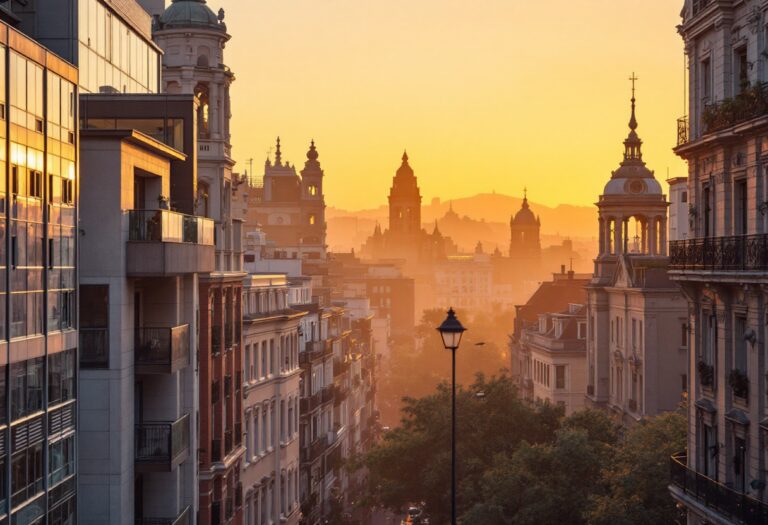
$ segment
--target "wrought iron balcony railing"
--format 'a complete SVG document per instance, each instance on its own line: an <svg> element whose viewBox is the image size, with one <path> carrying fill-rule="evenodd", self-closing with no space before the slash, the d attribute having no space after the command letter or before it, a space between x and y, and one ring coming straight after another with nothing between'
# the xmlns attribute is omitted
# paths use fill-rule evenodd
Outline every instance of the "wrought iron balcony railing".
<svg viewBox="0 0 768 525"><path fill-rule="evenodd" d="M150 466L150 470L171 470L187 456L189 451L189 414L173 422L148 422L137 424L135 434L135 460L137 464L145 464ZM153 464L158 468L152 468Z"/></svg>
<svg viewBox="0 0 768 525"><path fill-rule="evenodd" d="M687 116L682 117L677 119L677 146L680 146L689 142L689 120Z"/></svg>
<svg viewBox="0 0 768 525"><path fill-rule="evenodd" d="M160 372L172 372L189 363L189 325L185 325L167 328L144 327L138 328L135 335L135 365L145 372L155 371Z"/></svg>
<svg viewBox="0 0 768 525"><path fill-rule="evenodd" d="M671 478L672 484L704 506L711 509L724 516L728 521L748 525L762 525L768 522L768 504L760 501L738 492L712 479L697 472L686 465L687 456L683 453L671 457Z"/></svg>
<svg viewBox="0 0 768 525"><path fill-rule="evenodd" d="M214 242L214 222L207 218L187 215L167 210L158 209L154 210L129 210L129 241L188 243L213 246Z"/></svg>
<svg viewBox="0 0 768 525"><path fill-rule="evenodd" d="M746 235L700 238L675 241L670 241L670 269L675 270L712 271L768 271L768 234L758 234L756 235Z"/></svg>

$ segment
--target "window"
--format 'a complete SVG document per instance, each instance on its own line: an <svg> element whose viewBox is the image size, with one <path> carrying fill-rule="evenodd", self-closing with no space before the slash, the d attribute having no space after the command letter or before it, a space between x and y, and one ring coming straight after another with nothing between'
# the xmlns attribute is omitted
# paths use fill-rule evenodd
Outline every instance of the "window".
<svg viewBox="0 0 768 525"><path fill-rule="evenodd" d="M51 486L55 485L69 476L75 473L75 456L74 452L75 436L70 436L49 445L49 482Z"/></svg>
<svg viewBox="0 0 768 525"><path fill-rule="evenodd" d="M747 47L741 47L735 51L735 58L734 62L735 66L735 82L734 91L737 95L749 87L749 81L748 70L750 69L750 65L747 59Z"/></svg>
<svg viewBox="0 0 768 525"><path fill-rule="evenodd" d="M747 187L747 181L744 179L735 181L734 196L734 230L737 235L743 235L747 233L748 223Z"/></svg>
<svg viewBox="0 0 768 525"><path fill-rule="evenodd" d="M705 58L701 63L701 96L705 101L710 99L712 95L712 73L711 62L710 58Z"/></svg>
<svg viewBox="0 0 768 525"><path fill-rule="evenodd" d="M80 366L84 368L109 368L109 332L108 327L109 285L80 285Z"/></svg>
<svg viewBox="0 0 768 525"><path fill-rule="evenodd" d="M681 324L681 346L686 347L687 347L688 343L688 326L686 323L682 323L684 324Z"/></svg>
<svg viewBox="0 0 768 525"><path fill-rule="evenodd" d="M555 384L556 389L566 389L566 384L565 365L555 365L556 377L556 386Z"/></svg>
<svg viewBox="0 0 768 525"><path fill-rule="evenodd" d="M16 453L12 457L11 476L12 505L16 506L35 496L43 490L43 443L38 443L31 446L26 449Z"/></svg>
<svg viewBox="0 0 768 525"><path fill-rule="evenodd" d="M11 411L12 421L38 411L42 410L44 375L44 357L40 357L11 364Z"/></svg>
<svg viewBox="0 0 768 525"><path fill-rule="evenodd" d="M74 398L75 352L74 348L66 351L48 355L48 387L49 405L53 405L67 401Z"/></svg>
<svg viewBox="0 0 768 525"><path fill-rule="evenodd" d="M246 373L245 380L250 383L251 378L251 346L247 344L244 352L245 366L245 375Z"/></svg>
<svg viewBox="0 0 768 525"><path fill-rule="evenodd" d="M683 191L681 197L681 202L683 203L687 203L688 201L688 193L687 191Z"/></svg>
<svg viewBox="0 0 768 525"><path fill-rule="evenodd" d="M734 368L746 374L747 372L747 342L745 338L746 328L746 319L742 317L737 317L735 321L734 362Z"/></svg>
<svg viewBox="0 0 768 525"><path fill-rule="evenodd" d="M719 448L718 444L716 427L704 424L702 434L701 467L704 475L714 479L717 479L717 459Z"/></svg>

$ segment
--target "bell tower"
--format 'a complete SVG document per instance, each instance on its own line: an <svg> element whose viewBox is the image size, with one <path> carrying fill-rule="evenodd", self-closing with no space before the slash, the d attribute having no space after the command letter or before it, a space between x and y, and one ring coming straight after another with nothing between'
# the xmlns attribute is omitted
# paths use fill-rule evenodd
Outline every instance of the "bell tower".
<svg viewBox="0 0 768 525"><path fill-rule="evenodd" d="M401 165L394 178L389 197L389 230L394 234L414 235L421 231L421 196L416 177L408 162L408 154L404 152Z"/></svg>

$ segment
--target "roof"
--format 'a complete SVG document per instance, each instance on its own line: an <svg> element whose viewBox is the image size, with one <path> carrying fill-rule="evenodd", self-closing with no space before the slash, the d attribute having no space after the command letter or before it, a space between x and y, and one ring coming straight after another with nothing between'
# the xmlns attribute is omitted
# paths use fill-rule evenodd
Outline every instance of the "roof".
<svg viewBox="0 0 768 525"><path fill-rule="evenodd" d="M226 32L226 26L220 22L219 18L206 4L206 0L174 0L171 4L160 17L160 25L162 29L171 28L200 28Z"/></svg>
<svg viewBox="0 0 768 525"><path fill-rule="evenodd" d="M539 314L565 311L570 303L585 304L587 297L585 286L589 283L589 279L564 279L553 281L543 282L525 305L519 306L517 311L516 326L518 322L529 321L537 321Z"/></svg>

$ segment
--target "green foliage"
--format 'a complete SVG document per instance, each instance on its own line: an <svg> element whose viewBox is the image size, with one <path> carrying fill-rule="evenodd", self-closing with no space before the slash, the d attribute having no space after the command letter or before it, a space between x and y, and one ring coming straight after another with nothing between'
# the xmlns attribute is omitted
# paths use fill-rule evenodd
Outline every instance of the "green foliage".
<svg viewBox="0 0 768 525"><path fill-rule="evenodd" d="M679 414L667 414L645 421L621 435L620 429L605 411L584 410L564 418L561 409L547 404L532 405L519 399L512 381L503 375L486 378L481 374L470 387L457 389L457 445L458 511L463 525L608 525L646 525L674 522L674 505L667 492L668 457L685 447L685 417ZM450 496L450 387L443 383L431 394L418 399L408 397L404 402L401 424L385 435L362 461L369 470L368 502L397 510L415 502L423 502L434 524L449 521Z"/></svg>
<svg viewBox="0 0 768 525"><path fill-rule="evenodd" d="M613 461L604 473L606 491L594 498L593 510L590 514L589 525L651 525L661 523L674 523L677 516L676 508L667 491L667 482L669 475L669 456L685 449L687 420L683 413L667 413L644 421L630 430L616 453Z"/></svg>

